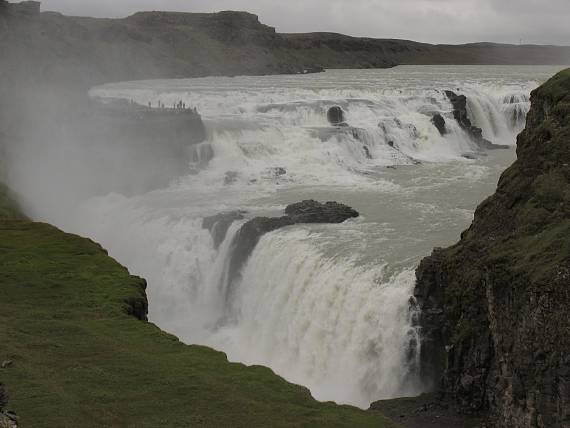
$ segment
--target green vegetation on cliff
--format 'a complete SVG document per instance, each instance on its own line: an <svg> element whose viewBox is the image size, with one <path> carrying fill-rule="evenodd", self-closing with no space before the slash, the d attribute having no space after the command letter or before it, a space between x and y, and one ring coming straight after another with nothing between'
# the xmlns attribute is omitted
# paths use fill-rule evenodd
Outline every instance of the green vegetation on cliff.
<svg viewBox="0 0 570 428"><path fill-rule="evenodd" d="M47 224L5 219L0 221L0 361L13 361L9 368L0 369L0 382L5 383L10 399L9 408L19 413L23 427L189 427L203 426L220 427L394 427L384 417L350 407L316 402L305 388L288 383L266 368L229 363L224 354L204 347L185 345L152 324L136 318L144 318L146 311L145 283L110 258L100 246L87 239L65 233Z"/></svg>
<svg viewBox="0 0 570 428"><path fill-rule="evenodd" d="M463 234L460 242L449 249L438 249L421 263L416 273L418 279L415 294L422 309L422 326L425 340L421 350L425 374L441 376L441 389L467 412L488 411L498 427L567 427L570 422L570 355L570 320L568 313L570 296L570 68L558 74L531 94L532 107L527 118L526 128L517 138L517 161L502 174L496 193L478 207L471 227Z"/></svg>

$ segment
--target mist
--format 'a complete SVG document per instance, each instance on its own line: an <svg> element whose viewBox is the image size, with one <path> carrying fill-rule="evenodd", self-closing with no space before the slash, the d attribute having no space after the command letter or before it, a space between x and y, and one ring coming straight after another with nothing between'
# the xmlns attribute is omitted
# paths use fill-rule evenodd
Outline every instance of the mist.
<svg viewBox="0 0 570 428"><path fill-rule="evenodd" d="M172 119L166 109L161 123L146 117L148 113L144 106L131 105L129 101L115 104L90 98L86 92L60 86L47 87L40 85L11 88L9 96L16 100L3 113L6 163L9 167L6 176L7 184L20 195L26 212L33 218L65 225L76 215L74 210L83 202L90 198L115 192L127 196L132 196L167 186L169 182L189 171L192 144L204 138L202 125L184 112L173 113Z"/></svg>

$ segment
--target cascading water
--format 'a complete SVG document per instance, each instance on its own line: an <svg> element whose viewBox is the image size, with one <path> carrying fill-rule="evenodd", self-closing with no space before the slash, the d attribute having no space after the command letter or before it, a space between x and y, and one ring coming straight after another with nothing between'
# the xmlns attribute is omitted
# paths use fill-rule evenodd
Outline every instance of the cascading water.
<svg viewBox="0 0 570 428"><path fill-rule="evenodd" d="M416 375L419 341L408 302L413 290L415 264L435 246L452 243L470 220L475 205L493 190L497 176L514 157L512 149L483 154L453 119L452 108L443 91L449 89L467 95L470 118L492 142L512 145L528 110L528 95L538 79L552 71L520 68L509 79L501 68L399 67L391 70L330 71L321 75L224 78L121 83L93 89L97 96L130 98L142 104L173 104L180 100L199 109L208 130L208 140L189 151L189 174L173 183L169 188L130 198L114 194L83 202L73 221L61 225L98 240L119 260L149 282L150 319L186 342L204 344L225 351L231 360L267 365L289 380L309 387L316 398L367 407L372 400L422 392ZM246 219L261 215L281 215L284 205L304 199L336 200L355 207L362 217L337 225L297 225L264 235L243 267L239 279L228 276L233 239ZM217 244L202 220L208 216L244 209L246 218L234 220ZM327 109L336 105L343 107L349 127L333 128L327 122ZM442 136L431 121L435 112L445 117L447 133Z"/></svg>

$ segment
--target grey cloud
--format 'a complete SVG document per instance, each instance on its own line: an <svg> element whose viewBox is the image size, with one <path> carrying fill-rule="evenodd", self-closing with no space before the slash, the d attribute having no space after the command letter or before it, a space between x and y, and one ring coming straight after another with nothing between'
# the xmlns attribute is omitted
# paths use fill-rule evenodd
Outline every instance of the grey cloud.
<svg viewBox="0 0 570 428"><path fill-rule="evenodd" d="M353 35L386 38L401 38L434 43L459 43L481 41L517 43L522 39L526 43L570 45L570 0L340 0L290 0L286 2L270 0L99 0L43 0L43 10L56 10L68 14L113 17L125 16L140 10L169 10L203 12L226 10L246 10L259 15L262 22L275 27L282 32L332 31Z"/></svg>

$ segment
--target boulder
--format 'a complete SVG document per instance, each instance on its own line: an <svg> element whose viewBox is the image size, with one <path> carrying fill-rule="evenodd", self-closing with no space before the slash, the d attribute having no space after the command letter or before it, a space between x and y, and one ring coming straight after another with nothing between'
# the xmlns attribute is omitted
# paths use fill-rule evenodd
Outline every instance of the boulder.
<svg viewBox="0 0 570 428"><path fill-rule="evenodd" d="M347 126L346 122L345 121L345 114L343 110L340 106L333 106L328 110L327 115L327 119L331 125L336 126Z"/></svg>
<svg viewBox="0 0 570 428"><path fill-rule="evenodd" d="M436 127L440 134L441 135L443 136L447 134L446 124L445 120L441 114L437 113L435 114L434 114L431 120L432 124Z"/></svg>
<svg viewBox="0 0 570 428"><path fill-rule="evenodd" d="M285 213L293 219L294 223L341 223L350 218L354 218L359 216L358 212L350 207L336 202L332 202L320 203L314 200L306 200L301 202L292 204L286 207Z"/></svg>

